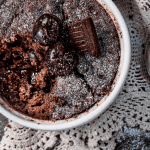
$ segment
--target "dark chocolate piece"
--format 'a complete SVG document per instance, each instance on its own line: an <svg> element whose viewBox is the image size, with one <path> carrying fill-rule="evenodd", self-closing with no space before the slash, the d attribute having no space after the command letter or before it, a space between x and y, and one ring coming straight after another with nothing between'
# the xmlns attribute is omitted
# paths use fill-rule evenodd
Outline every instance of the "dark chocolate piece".
<svg viewBox="0 0 150 150"><path fill-rule="evenodd" d="M93 56L98 57L99 53L99 50L97 38L95 27L91 17L87 17L89 18L86 18L82 20L80 20L76 22L69 27L69 34L70 38L72 41L75 47L82 52L88 52Z"/></svg>
<svg viewBox="0 0 150 150"><path fill-rule="evenodd" d="M66 75L71 73L71 72L74 68L76 63L76 59L73 53L69 52L65 53L64 46L60 42L54 45L54 46L49 48L45 56L45 63L51 74L60 75Z"/></svg>
<svg viewBox="0 0 150 150"><path fill-rule="evenodd" d="M33 28L33 37L35 41L36 42L44 46L47 46L55 43L58 39L60 35L60 33L61 23L59 18L53 15L48 14L44 14L38 18Z"/></svg>

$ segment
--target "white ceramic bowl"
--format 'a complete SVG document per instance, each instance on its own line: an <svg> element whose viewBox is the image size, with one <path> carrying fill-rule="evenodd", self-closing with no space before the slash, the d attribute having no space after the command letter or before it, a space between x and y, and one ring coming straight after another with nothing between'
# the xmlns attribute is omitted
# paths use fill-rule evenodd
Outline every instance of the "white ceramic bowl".
<svg viewBox="0 0 150 150"><path fill-rule="evenodd" d="M118 95L124 83L129 70L131 54L130 45L130 40L128 31L124 20L120 12L114 3L110 0L97 0L105 9L108 12L112 19L117 29L119 35L121 46L121 59L119 69L114 82L112 86L113 88L112 92L110 92L110 94L105 96L100 102L95 105L87 112L85 112L81 114L76 118L71 118L66 120L62 120L54 122L48 121L44 121L36 119L31 118L19 113L11 108L9 108L7 104L0 98L0 112L5 116L11 120L12 120L24 126L36 129L45 130L61 130L73 128L84 124L91 121L92 120L97 117L103 112L111 105Z"/></svg>

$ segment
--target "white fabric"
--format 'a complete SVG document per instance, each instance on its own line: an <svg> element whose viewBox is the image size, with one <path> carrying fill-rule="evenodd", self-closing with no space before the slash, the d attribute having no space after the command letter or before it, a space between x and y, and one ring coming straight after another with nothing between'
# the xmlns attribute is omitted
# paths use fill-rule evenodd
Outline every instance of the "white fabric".
<svg viewBox="0 0 150 150"><path fill-rule="evenodd" d="M107 150L113 150L115 147L115 139L119 136L119 132L121 128L125 125L133 127L137 126L143 130L150 131L150 78L147 73L144 61L144 53L147 34L150 28L150 0L114 0L115 3L120 10L124 18L129 30L131 40L132 54L132 60L129 73L122 91L118 97L113 105L100 116L96 119L88 124L77 128L65 131L55 132L49 132L37 131L23 127L13 122L9 122L10 126L5 128L5 132L3 138L1 142L1 150L21 150L44 150L56 149L71 150L96 150L100 149Z"/></svg>

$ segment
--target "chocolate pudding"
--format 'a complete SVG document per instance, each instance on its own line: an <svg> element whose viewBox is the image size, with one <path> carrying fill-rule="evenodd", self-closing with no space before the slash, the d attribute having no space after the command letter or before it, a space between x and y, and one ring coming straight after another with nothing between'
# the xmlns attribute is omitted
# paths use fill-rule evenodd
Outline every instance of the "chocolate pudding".
<svg viewBox="0 0 150 150"><path fill-rule="evenodd" d="M94 105L102 99L105 95L109 93L119 67L120 55L120 46L119 39L116 28L110 16L100 4L94 0L57 0L59 1L51 0L26 0L28 1L20 0L5 0L0 9L0 81L0 95L12 108L30 117L45 120L50 120L52 121L66 119L77 116L82 113L89 110Z"/></svg>

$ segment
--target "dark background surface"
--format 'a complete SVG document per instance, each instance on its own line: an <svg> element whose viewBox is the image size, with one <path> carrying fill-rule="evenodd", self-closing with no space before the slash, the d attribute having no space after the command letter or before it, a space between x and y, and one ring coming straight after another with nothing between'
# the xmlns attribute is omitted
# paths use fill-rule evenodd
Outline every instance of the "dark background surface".
<svg viewBox="0 0 150 150"><path fill-rule="evenodd" d="M9 122L8 121L4 116L0 114L0 142L4 133L4 129L5 125Z"/></svg>
<svg viewBox="0 0 150 150"><path fill-rule="evenodd" d="M115 150L150 150L150 132L140 130L139 127L132 128L130 127L124 126L121 131L121 135L120 139L116 140L117 145L116 146Z"/></svg>

